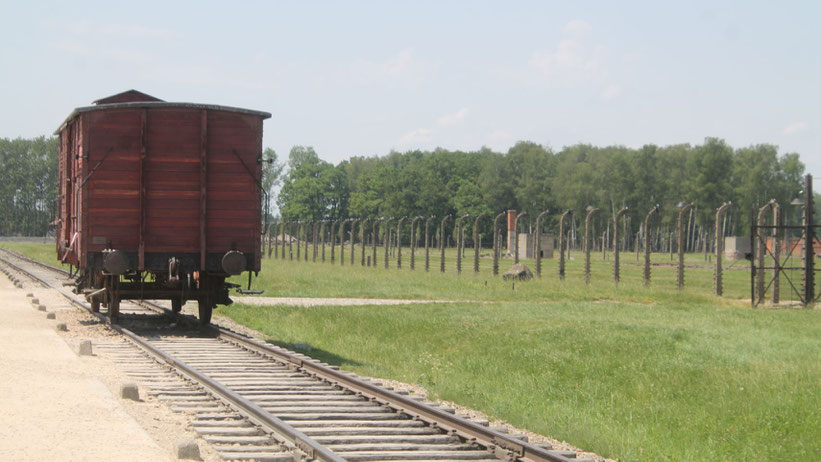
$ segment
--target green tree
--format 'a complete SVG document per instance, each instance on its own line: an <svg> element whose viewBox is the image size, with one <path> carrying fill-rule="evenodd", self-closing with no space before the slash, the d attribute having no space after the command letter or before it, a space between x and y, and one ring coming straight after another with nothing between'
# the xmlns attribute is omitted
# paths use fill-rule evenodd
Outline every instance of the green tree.
<svg viewBox="0 0 821 462"><path fill-rule="evenodd" d="M262 174L262 188L265 193L263 199L263 213L268 213L270 218L271 210L275 202L274 190L281 184L281 176L284 166L278 159L277 153L272 148L267 148L263 151Z"/></svg>
<svg viewBox="0 0 821 462"><path fill-rule="evenodd" d="M328 219L334 219L344 216L348 194L347 182L344 171L320 159L312 147L295 146L291 149L288 164L288 173L284 179L282 189L277 201L283 217L290 220L299 219L311 220Z"/></svg>

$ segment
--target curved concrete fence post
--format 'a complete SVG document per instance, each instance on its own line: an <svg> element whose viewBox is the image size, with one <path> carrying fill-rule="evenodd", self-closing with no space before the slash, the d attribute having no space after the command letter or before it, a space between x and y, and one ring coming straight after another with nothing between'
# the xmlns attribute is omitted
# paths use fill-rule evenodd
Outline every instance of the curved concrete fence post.
<svg viewBox="0 0 821 462"><path fill-rule="evenodd" d="M279 221L279 222L275 223L273 228L274 234L274 255L275 259L279 259L279 234L276 230L281 230L283 222ZM270 253L269 256L270 258Z"/></svg>
<svg viewBox="0 0 821 462"><path fill-rule="evenodd" d="M389 268L389 262L390 240L390 226L391 218L386 218L384 224L383 230L384 234L383 238L384 250L384 268L387 269Z"/></svg>
<svg viewBox="0 0 821 462"><path fill-rule="evenodd" d="M682 202L678 204L679 212L677 226L677 234L678 240L677 244L678 254L677 277L677 286L679 290L683 289L684 285L684 215L692 209L694 205Z"/></svg>
<svg viewBox="0 0 821 462"><path fill-rule="evenodd" d="M425 222L425 271L428 272L429 270L429 263L430 257L429 253L430 247L430 222L436 218L435 216L430 216Z"/></svg>
<svg viewBox="0 0 821 462"><path fill-rule="evenodd" d="M379 223L384 222L384 217L379 218L374 220L373 228L372 233L373 234L372 239L372 267L377 267L377 256Z"/></svg>
<svg viewBox="0 0 821 462"><path fill-rule="evenodd" d="M292 261L294 256L293 251L294 221L290 221L288 227L288 246L289 260L291 260Z"/></svg>
<svg viewBox="0 0 821 462"><path fill-rule="evenodd" d="M592 217L596 214L600 212L600 209L592 206L587 206L587 213L585 221L585 265L584 270L585 276L585 283L589 285L590 279L590 258L592 242L592 231L591 227Z"/></svg>
<svg viewBox="0 0 821 462"><path fill-rule="evenodd" d="M402 265L402 255L401 238L401 234L402 226L407 217L400 217L397 223L396 231L397 235L396 237L397 241L397 269L401 269Z"/></svg>
<svg viewBox="0 0 821 462"><path fill-rule="evenodd" d="M364 267L366 263L367 236L366 233L367 226L370 221L368 218L362 218L360 225L360 229L361 239L360 237L361 245L361 251L360 266Z"/></svg>
<svg viewBox="0 0 821 462"><path fill-rule="evenodd" d="M445 228L446 222L450 219L450 215L446 215L441 221L440 226L440 236L439 241L441 251L440 254L440 272L445 273L445 255L446 241Z"/></svg>
<svg viewBox="0 0 821 462"><path fill-rule="evenodd" d="M326 226L327 220L322 220L320 223L320 229L319 233L321 250L321 263L325 263L326 259L325 250L325 244Z"/></svg>
<svg viewBox="0 0 821 462"><path fill-rule="evenodd" d="M615 283L619 283L620 279L619 254L619 219L628 211L628 207L624 207L615 213L614 217L613 240L613 275Z"/></svg>
<svg viewBox="0 0 821 462"><path fill-rule="evenodd" d="M460 274L461 272L462 250L464 245L462 231L462 224L465 219L469 218L469 214L465 214L456 220L457 244L457 274Z"/></svg>
<svg viewBox="0 0 821 462"><path fill-rule="evenodd" d="M319 220L312 222L312 262L316 262L318 254L318 241L317 237L319 224Z"/></svg>
<svg viewBox="0 0 821 462"><path fill-rule="evenodd" d="M331 254L330 258L331 264L335 263L336 242L338 230L337 226L342 220L338 219L331 222L331 227L329 236L331 240Z"/></svg>
<svg viewBox="0 0 821 462"><path fill-rule="evenodd" d="M542 260L541 249L542 221L544 217L548 212L548 210L545 210L539 214L536 219L536 225L534 241L535 243L534 248L534 252L536 272L537 276L541 278L541 264L542 266L541 258Z"/></svg>
<svg viewBox="0 0 821 462"><path fill-rule="evenodd" d="M355 265L355 250L356 232L356 228L357 224L361 222L361 219L354 219L351 224L350 234L351 238L350 261L350 265L353 266Z"/></svg>
<svg viewBox="0 0 821 462"><path fill-rule="evenodd" d="M297 251L296 258L297 262L299 262L301 258L301 240L303 229L303 221L298 221L297 224L297 233L296 237L297 245Z"/></svg>
<svg viewBox="0 0 821 462"><path fill-rule="evenodd" d="M644 263L643 280L645 286L649 286L651 279L651 266L650 255L651 251L650 234L650 224L651 218L660 210L660 206L657 204L648 212L644 221Z"/></svg>
<svg viewBox="0 0 821 462"><path fill-rule="evenodd" d="M479 273L479 264L480 242L478 230L479 221L488 215L484 213L480 213L474 220L473 233L474 255L474 273Z"/></svg>
<svg viewBox="0 0 821 462"><path fill-rule="evenodd" d="M507 212L501 212L494 218L493 225L493 276L498 275L499 269L500 247L499 236L499 220L507 214Z"/></svg>
<svg viewBox="0 0 821 462"><path fill-rule="evenodd" d="M340 226L340 266L344 266L345 262L345 224L351 221L351 219L346 219L341 221Z"/></svg>
<svg viewBox="0 0 821 462"><path fill-rule="evenodd" d="M725 212L732 206L732 202L726 202L716 209L715 222L715 235L714 250L715 254L714 271L714 287L715 295L719 296L723 295L723 271L722 262L724 246L724 238L722 228L722 222Z"/></svg>
<svg viewBox="0 0 821 462"><path fill-rule="evenodd" d="M417 216L412 219L411 224L411 231L410 264L410 269L413 271L415 268L415 254L417 237L417 230L418 222L424 217Z"/></svg>
<svg viewBox="0 0 821 462"><path fill-rule="evenodd" d="M565 239L565 221L567 217L572 216L572 210L568 209L560 216L559 225L559 265L558 271L560 280L564 280L565 276L565 249L567 246Z"/></svg>

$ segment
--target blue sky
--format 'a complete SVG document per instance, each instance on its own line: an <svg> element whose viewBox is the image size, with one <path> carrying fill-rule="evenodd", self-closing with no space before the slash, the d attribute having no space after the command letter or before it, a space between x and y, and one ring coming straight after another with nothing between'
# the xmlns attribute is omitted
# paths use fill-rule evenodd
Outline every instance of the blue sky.
<svg viewBox="0 0 821 462"><path fill-rule="evenodd" d="M132 2L128 4L69 2L2 2L0 97L0 137L49 135L73 108L132 87L166 100L239 106L273 113L265 126L264 146L273 148L285 159L292 145L312 145L323 159L335 163L354 155L383 155L393 150L446 148L472 150L485 146L504 151L518 140L530 140L558 149L578 142L625 145L699 143L707 136L722 137L735 147L759 143L778 144L781 153L799 152L810 173L821 174L821 59L820 2L483 2L477 1L345 2Z"/></svg>

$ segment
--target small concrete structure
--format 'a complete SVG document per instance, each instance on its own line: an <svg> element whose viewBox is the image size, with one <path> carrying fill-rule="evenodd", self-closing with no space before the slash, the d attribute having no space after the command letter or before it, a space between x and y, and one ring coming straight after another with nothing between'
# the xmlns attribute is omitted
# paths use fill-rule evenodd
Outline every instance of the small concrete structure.
<svg viewBox="0 0 821 462"><path fill-rule="evenodd" d="M519 259L529 258L535 258L536 237L534 233L518 233L519 247ZM553 258L553 251L555 247L555 240L552 234L547 234L543 233L541 236L540 247L541 245L541 258ZM511 254L515 251L515 247L510 249Z"/></svg>
<svg viewBox="0 0 821 462"><path fill-rule="evenodd" d="M200 454L199 448L196 441L192 439L181 439L174 442L174 454L178 459L185 460L195 460L197 461L202 460Z"/></svg>
<svg viewBox="0 0 821 462"><path fill-rule="evenodd" d="M47 319L56 319L56 313L52 312L48 312L46 316Z"/></svg>
<svg viewBox="0 0 821 462"><path fill-rule="evenodd" d="M134 401L140 401L139 388L137 384L132 382L121 384L119 390L120 394L120 398L124 399L128 399Z"/></svg>
<svg viewBox="0 0 821 462"><path fill-rule="evenodd" d="M82 340L79 345L78 350L78 354L81 356L91 356L93 353L92 348L92 344L91 340Z"/></svg>
<svg viewBox="0 0 821 462"><path fill-rule="evenodd" d="M58 331L65 332L69 329L67 329L67 324L65 323L58 323L56 326L56 330Z"/></svg>
<svg viewBox="0 0 821 462"><path fill-rule="evenodd" d="M726 259L730 260L743 259L752 253L751 247L750 238L746 236L731 236L725 237L724 248L724 255Z"/></svg>
<svg viewBox="0 0 821 462"><path fill-rule="evenodd" d="M46 310L46 306L41 304L40 303L37 307L39 311L41 311L45 312Z"/></svg>

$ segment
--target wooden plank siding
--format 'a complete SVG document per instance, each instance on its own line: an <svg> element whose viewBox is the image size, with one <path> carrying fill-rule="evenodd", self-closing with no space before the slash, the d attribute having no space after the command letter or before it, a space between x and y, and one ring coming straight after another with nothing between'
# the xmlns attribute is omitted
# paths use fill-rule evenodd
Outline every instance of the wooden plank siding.
<svg viewBox="0 0 821 462"><path fill-rule="evenodd" d="M258 251L259 234L261 230L260 193L257 183L261 174L261 166L257 161L261 153L258 135L261 131L262 122L259 117L220 111L208 111L208 174L207 233L208 237L207 252L224 252L228 250L238 250L244 253L255 255Z"/></svg>
<svg viewBox="0 0 821 462"><path fill-rule="evenodd" d="M259 270L261 221L260 163L263 115L195 105L166 103L153 106L149 103L132 107L101 107L79 113L61 127L60 138L58 251L63 254L75 233L79 235L76 245L80 258L73 254L67 261L82 267L87 266L87 252L99 252L108 247L139 255L155 253L222 254L230 250L237 250L254 256L253 270Z"/></svg>

